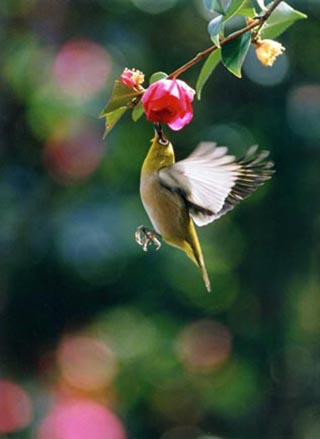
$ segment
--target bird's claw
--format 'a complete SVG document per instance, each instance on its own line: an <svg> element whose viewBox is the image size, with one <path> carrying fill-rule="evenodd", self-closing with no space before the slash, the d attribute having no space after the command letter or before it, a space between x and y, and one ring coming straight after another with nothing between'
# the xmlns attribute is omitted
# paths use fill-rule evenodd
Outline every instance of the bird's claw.
<svg viewBox="0 0 320 439"><path fill-rule="evenodd" d="M138 245L140 245L145 253L148 249L148 245L154 244L156 248L156 250L159 250L161 246L161 243L159 239L162 236L156 232L149 229L143 226L139 226L136 231L135 234L135 239Z"/></svg>

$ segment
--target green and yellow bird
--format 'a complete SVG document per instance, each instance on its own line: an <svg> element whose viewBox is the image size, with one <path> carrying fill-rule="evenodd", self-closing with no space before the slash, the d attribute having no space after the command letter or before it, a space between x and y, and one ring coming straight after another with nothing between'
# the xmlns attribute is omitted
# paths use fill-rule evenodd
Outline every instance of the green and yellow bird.
<svg viewBox="0 0 320 439"><path fill-rule="evenodd" d="M152 143L141 170L140 191L142 202L155 230L153 231L143 226L138 227L136 234L136 240L146 252L148 244L153 243L158 249L161 245L158 238L162 238L165 242L184 251L200 270L207 290L211 291L210 283L195 226L203 226L219 218L234 207L239 202L247 197L273 175L273 162L266 160L270 152L266 151L257 152L257 146L251 147L242 159L236 160L234 156L227 154L228 148L211 142L201 142L189 157L176 163L173 145L163 133L160 125L155 125L156 131Z"/></svg>

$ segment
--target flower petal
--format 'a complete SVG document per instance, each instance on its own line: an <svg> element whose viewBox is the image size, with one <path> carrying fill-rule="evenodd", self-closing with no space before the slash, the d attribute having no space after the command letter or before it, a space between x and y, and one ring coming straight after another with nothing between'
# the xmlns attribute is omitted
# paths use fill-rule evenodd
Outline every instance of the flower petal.
<svg viewBox="0 0 320 439"><path fill-rule="evenodd" d="M142 97L142 101L147 119L156 122L168 124L173 130L179 130L192 120L193 115L191 103L193 100L195 92L183 81L175 79L167 79L165 78L150 85Z"/></svg>
<svg viewBox="0 0 320 439"><path fill-rule="evenodd" d="M168 123L168 126L173 130L177 131L182 129L186 125L190 123L193 117L193 113L192 111L187 113L182 117L178 117L174 120L173 121Z"/></svg>

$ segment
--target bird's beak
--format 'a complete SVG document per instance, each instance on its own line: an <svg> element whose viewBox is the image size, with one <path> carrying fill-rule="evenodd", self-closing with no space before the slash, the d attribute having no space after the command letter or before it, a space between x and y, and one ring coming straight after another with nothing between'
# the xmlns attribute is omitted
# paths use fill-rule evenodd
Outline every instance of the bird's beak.
<svg viewBox="0 0 320 439"><path fill-rule="evenodd" d="M163 140L163 131L161 126L160 123L155 123L154 125L155 133L159 138L159 139Z"/></svg>

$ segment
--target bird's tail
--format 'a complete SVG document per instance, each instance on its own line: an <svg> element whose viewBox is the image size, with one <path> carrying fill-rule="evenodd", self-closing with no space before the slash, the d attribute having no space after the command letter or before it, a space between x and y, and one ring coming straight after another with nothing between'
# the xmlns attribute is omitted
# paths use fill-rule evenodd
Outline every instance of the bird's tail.
<svg viewBox="0 0 320 439"><path fill-rule="evenodd" d="M192 242L185 242L184 250L189 257L197 266L200 270L206 288L208 292L211 292L211 286L208 274L206 268L200 244L193 223L190 226L194 229L192 235L191 233L192 238Z"/></svg>
<svg viewBox="0 0 320 439"><path fill-rule="evenodd" d="M203 258L202 259L202 263L200 264L196 264L198 265L201 272L202 277L205 284L205 286L208 292L211 292L211 285L209 277L204 263Z"/></svg>

